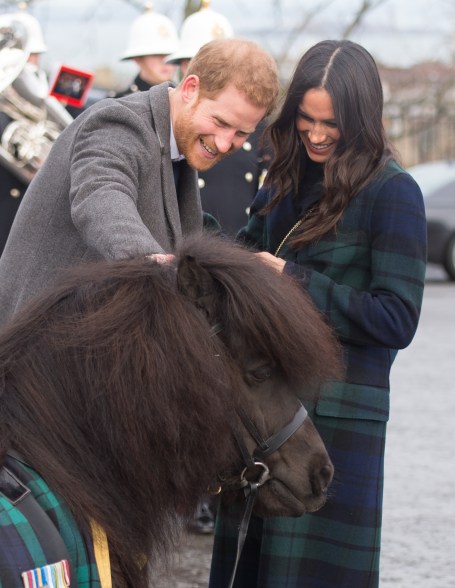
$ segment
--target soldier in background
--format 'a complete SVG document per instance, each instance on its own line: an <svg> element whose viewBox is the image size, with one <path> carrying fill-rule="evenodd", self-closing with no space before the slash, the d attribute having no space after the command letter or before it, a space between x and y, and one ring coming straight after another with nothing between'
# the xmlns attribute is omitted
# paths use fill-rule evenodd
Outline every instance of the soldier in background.
<svg viewBox="0 0 455 588"><path fill-rule="evenodd" d="M249 207L261 184L267 167L267 154L260 144L260 137L265 127L264 122L250 136L241 149L228 158L220 162L212 169L198 174L202 206L203 210L216 218L220 224L222 232L233 237L247 222ZM181 27L179 48L165 59L166 63L178 65L183 75L186 71L190 60L204 44L214 39L233 37L234 33L231 25L225 16L211 9L209 0L203 0L201 9L186 18Z"/></svg>
<svg viewBox="0 0 455 588"><path fill-rule="evenodd" d="M176 66L164 62L165 57L176 50L178 43L178 37L176 29L171 20L164 15L154 12L149 4L143 13L133 23L130 29L128 46L121 60L134 60L138 67L139 71L132 84L125 90L116 94L115 97L121 97L135 92L148 90L152 86L171 80L175 74Z"/></svg>
<svg viewBox="0 0 455 588"><path fill-rule="evenodd" d="M24 62L9 85L0 88L0 136L2 140L2 157L0 161L0 256L3 251L12 225L23 196L34 174L44 160L58 134L71 122L72 118L58 101L49 95L49 86L46 74L40 66L40 55L47 51L41 27L36 18L22 10L21 12L4 14L1 18L5 20L5 34L15 35L14 29L19 36L22 29L25 41L23 50ZM19 25L20 29L16 28L12 25Z"/></svg>

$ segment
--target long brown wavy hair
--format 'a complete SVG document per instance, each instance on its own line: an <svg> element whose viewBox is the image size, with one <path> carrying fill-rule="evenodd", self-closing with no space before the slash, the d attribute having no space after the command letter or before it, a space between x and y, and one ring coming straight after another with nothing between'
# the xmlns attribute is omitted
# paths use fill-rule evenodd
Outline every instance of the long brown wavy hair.
<svg viewBox="0 0 455 588"><path fill-rule="evenodd" d="M268 212L290 192L297 194L300 181L304 176L308 156L296 128L296 118L299 106L305 93L312 89L324 88L331 98L340 138L333 154L324 165L323 193L316 213L306 218L290 242L294 249L315 240L334 229L352 198L376 176L390 159L396 157L386 137L382 121L383 105L382 87L376 63L368 51L356 43L345 40L326 40L315 45L305 53L298 64L277 117L266 131L267 139L274 149L274 157L264 182L265 186L273 189L273 199L263 212Z"/></svg>

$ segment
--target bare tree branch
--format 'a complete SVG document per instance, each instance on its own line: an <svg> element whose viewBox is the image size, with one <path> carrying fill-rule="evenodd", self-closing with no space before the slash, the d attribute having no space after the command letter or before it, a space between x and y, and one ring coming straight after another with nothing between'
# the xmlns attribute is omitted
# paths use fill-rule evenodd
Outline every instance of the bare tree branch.
<svg viewBox="0 0 455 588"><path fill-rule="evenodd" d="M125 3L133 7L142 12L144 10L145 6L148 3L144 0L123 0Z"/></svg>
<svg viewBox="0 0 455 588"><path fill-rule="evenodd" d="M347 39L360 25L363 19L368 12L380 5L386 2L388 0L363 0L355 15L353 20L347 25L342 34L342 39Z"/></svg>
<svg viewBox="0 0 455 588"><path fill-rule="evenodd" d="M202 4L202 0L184 0L182 8L183 15L183 19L187 18L191 14L199 10ZM154 3L147 0L123 0L123 2L137 9L142 12L148 4L152 4ZM34 1L30 0L28 1Z"/></svg>
<svg viewBox="0 0 455 588"><path fill-rule="evenodd" d="M323 0L315 6L311 11L305 13L302 21L295 26L287 37L287 41L283 46L279 54L275 56L278 65L280 65L286 60L291 48L298 36L304 32L314 17L318 15L322 10L327 9L334 0Z"/></svg>
<svg viewBox="0 0 455 588"><path fill-rule="evenodd" d="M12 7L18 10L20 5L28 7L32 5L34 0L2 0L0 3L0 10L2 10L5 8L10 8Z"/></svg>

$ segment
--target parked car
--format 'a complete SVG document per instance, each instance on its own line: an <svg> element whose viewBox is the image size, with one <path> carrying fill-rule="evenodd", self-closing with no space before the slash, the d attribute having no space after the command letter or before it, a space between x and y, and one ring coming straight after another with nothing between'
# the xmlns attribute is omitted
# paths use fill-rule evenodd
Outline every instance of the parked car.
<svg viewBox="0 0 455 588"><path fill-rule="evenodd" d="M427 221L428 243L428 261L443 266L450 280L455 280L455 160L441 160L414 166L408 169L409 173L413 176L421 188L424 198Z"/></svg>

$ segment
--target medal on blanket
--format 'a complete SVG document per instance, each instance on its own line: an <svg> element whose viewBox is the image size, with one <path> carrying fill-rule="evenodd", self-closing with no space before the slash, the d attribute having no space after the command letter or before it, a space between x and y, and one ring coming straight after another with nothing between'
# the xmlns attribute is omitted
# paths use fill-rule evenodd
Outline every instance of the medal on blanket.
<svg viewBox="0 0 455 588"><path fill-rule="evenodd" d="M24 588L70 588L70 578L68 560L62 560L56 563L47 565L24 572L21 574Z"/></svg>

